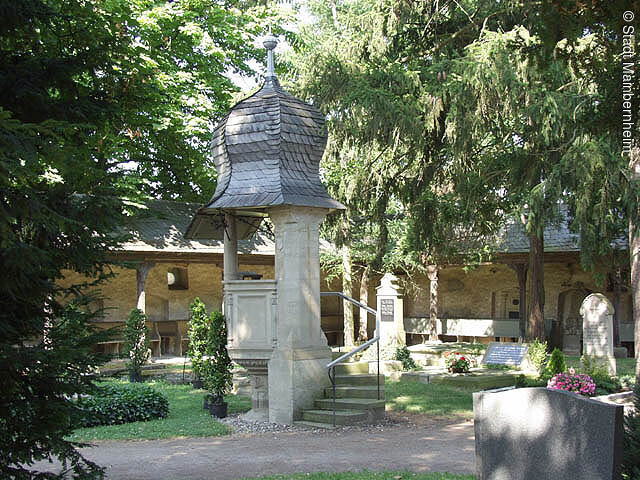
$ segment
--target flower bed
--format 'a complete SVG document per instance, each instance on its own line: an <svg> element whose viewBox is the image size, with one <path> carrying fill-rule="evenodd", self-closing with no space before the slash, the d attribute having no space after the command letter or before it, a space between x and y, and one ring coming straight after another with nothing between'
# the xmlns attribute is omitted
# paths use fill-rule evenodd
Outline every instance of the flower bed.
<svg viewBox="0 0 640 480"><path fill-rule="evenodd" d="M547 383L547 388L554 389L563 390L579 394L585 396L594 396L596 389L596 384L589 375L583 374L576 374L574 369L571 367L567 373L559 373L553 376Z"/></svg>

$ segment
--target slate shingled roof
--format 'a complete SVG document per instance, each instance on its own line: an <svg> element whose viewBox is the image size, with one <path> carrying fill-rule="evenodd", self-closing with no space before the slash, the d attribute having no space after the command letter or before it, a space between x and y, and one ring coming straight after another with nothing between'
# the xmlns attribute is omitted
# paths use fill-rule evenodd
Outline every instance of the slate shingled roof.
<svg viewBox="0 0 640 480"><path fill-rule="evenodd" d="M145 207L132 218L126 227L133 238L120 247L119 251L132 252L214 253L223 254L223 241L213 240L185 240L184 235L190 220L196 213L200 205L192 203L187 203L159 200L151 200L145 203ZM240 241L238 245L239 253L265 255L275 255L274 241L264 234L258 233L249 240Z"/></svg>
<svg viewBox="0 0 640 480"><path fill-rule="evenodd" d="M559 207L558 218L554 221L549 223L545 228L543 233L544 243L544 252L549 253L576 252L580 252L580 235L570 230L569 226L573 220L567 206L565 205ZM523 253L528 253L530 248L529 239L521 222L514 218L510 218L498 234L494 244L495 250L500 253L512 254ZM623 237L613 242L614 248L620 249L624 249L628 247L627 239Z"/></svg>
<svg viewBox="0 0 640 480"><path fill-rule="evenodd" d="M545 252L571 252L580 250L579 243L579 235L569 230L567 221L563 221L546 226L543 235ZM501 253L528 253L530 248L529 239L521 223L516 220L509 220L498 236L496 244L496 250Z"/></svg>
<svg viewBox="0 0 640 480"><path fill-rule="evenodd" d="M216 190L210 202L201 208L189 227L186 234L188 238L223 238L220 231L222 223L221 210L236 210L263 211L267 206L290 205L338 209L344 209L343 205L330 197L320 180L319 165L326 145L327 137L323 116L317 109L292 96L283 89L275 76L267 76L264 84L258 92L237 104L214 130L211 149L218 174ZM245 226L250 223L257 228L260 218L243 217ZM237 233L241 239L253 233L252 228L247 227Z"/></svg>

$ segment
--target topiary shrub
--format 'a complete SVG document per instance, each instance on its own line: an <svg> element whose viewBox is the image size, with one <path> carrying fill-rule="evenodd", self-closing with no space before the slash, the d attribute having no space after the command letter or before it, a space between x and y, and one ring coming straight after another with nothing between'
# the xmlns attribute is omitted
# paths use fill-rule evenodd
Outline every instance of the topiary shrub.
<svg viewBox="0 0 640 480"><path fill-rule="evenodd" d="M407 347L408 346L404 345L397 348L395 355L395 359L402 362L403 370L415 370L418 368L415 362L411 357L410 352Z"/></svg>
<svg viewBox="0 0 640 480"><path fill-rule="evenodd" d="M546 368L551 377L564 372L567 370L566 364L565 357L562 351L555 347L552 352Z"/></svg>
<svg viewBox="0 0 640 480"><path fill-rule="evenodd" d="M77 405L82 412L79 427L91 427L101 425L110 425L150 420L158 418L164 418L168 415L169 409L168 399L149 385L137 383L129 384L111 384L98 387L95 394L81 398L77 401Z"/></svg>
<svg viewBox="0 0 640 480"><path fill-rule="evenodd" d="M226 347L227 341L227 334L226 323L223 315L218 311L214 311L211 315L207 345L206 355L201 368L202 381L205 389L209 392L208 399L208 405L220 405L224 403L224 395L229 392L232 386L232 362L230 358Z"/></svg>
<svg viewBox="0 0 640 480"><path fill-rule="evenodd" d="M146 315L140 310L136 308L131 311L126 321L123 336L125 341L124 348L124 352L129 359L127 366L131 382L142 382L142 372L141 368L149 359L151 355L149 347L148 329L146 325Z"/></svg>
<svg viewBox="0 0 640 480"><path fill-rule="evenodd" d="M191 303L189 307L190 312L188 333L189 339L189 344L187 354L190 359L192 366L194 382L194 386L201 388L201 371L207 347L207 340L209 332L209 326L210 320L207 314L205 305L197 296Z"/></svg>

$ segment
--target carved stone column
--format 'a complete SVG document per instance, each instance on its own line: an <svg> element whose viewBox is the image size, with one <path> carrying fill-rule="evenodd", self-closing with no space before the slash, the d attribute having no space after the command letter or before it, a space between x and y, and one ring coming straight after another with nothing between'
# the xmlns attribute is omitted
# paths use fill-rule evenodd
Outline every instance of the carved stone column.
<svg viewBox="0 0 640 480"><path fill-rule="evenodd" d="M271 422L289 424L300 418L303 409L312 407L314 400L328 383L326 366L331 360L331 353L321 328L320 307L319 227L328 209L291 206L270 208L269 215L273 223L276 240L275 271L278 295L278 318L276 347L269 363L269 418Z"/></svg>
<svg viewBox="0 0 640 480"><path fill-rule="evenodd" d="M430 316L429 327L429 341L438 341L437 327L438 313L437 307L438 299L438 274L439 270L437 265L429 265L427 268L427 274L430 281L430 293L429 312Z"/></svg>

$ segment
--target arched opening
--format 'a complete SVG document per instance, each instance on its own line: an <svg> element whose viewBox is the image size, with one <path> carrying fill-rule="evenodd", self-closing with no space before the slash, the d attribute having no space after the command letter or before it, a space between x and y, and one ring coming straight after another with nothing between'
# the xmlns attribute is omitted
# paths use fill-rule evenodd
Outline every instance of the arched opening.
<svg viewBox="0 0 640 480"><path fill-rule="evenodd" d="M560 347L565 354L574 355L580 355L582 348L582 319L579 312L582 302L587 295L592 292L586 289L570 289L560 293L558 301L558 312L557 317L558 327L552 334L551 343Z"/></svg>

